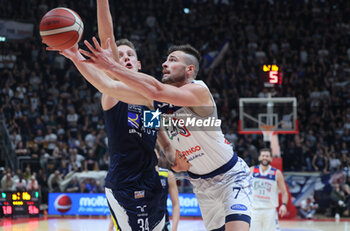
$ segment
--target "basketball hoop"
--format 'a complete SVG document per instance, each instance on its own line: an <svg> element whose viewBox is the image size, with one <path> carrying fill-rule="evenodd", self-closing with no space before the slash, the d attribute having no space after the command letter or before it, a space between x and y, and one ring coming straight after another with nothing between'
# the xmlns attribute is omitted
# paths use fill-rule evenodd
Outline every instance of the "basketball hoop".
<svg viewBox="0 0 350 231"><path fill-rule="evenodd" d="M271 142L271 139L273 135L275 126L273 125L260 125L260 128L263 134L263 138L264 142Z"/></svg>

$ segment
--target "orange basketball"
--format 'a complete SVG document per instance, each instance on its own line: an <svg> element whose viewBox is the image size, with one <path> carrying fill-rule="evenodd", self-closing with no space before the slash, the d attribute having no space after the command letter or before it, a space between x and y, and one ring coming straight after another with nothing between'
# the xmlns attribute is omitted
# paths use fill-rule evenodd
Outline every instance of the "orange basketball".
<svg viewBox="0 0 350 231"><path fill-rule="evenodd" d="M80 41L82 37L84 27L82 21L80 17L77 13L72 10L67 8L60 7L51 10L44 15L40 23L40 34L43 42L50 47L60 50L62 50L70 48Z"/></svg>

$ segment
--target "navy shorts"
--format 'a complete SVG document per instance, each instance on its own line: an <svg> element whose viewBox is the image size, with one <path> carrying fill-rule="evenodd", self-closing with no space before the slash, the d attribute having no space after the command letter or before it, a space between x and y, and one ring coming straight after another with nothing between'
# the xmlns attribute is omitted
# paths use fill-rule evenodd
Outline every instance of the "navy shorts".
<svg viewBox="0 0 350 231"><path fill-rule="evenodd" d="M143 189L139 187L128 187L127 189L117 190L113 190L105 187L105 191L112 218L116 227L116 230L126 231L143 230L150 230L160 231L164 228L165 220L165 213L164 202L161 201L161 197L162 191L160 183L158 183L152 188Z"/></svg>

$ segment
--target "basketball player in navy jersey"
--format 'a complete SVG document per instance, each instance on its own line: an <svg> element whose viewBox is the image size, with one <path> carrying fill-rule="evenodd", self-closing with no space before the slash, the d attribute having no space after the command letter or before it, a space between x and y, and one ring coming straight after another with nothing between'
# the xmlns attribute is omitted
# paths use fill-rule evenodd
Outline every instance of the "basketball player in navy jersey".
<svg viewBox="0 0 350 231"><path fill-rule="evenodd" d="M174 170L178 163L189 164L188 173L202 213L202 217L207 230L249 231L251 217L251 178L249 168L243 160L239 158L225 138L219 124L209 129L204 126L195 126L187 127L170 123L168 124L165 132L169 137L168 141L177 151ZM156 114L160 112L166 114L172 113L189 115L189 118L194 118L203 123L208 120L217 120L217 109L213 98L208 88L203 81L195 80L199 69L200 53L190 45L174 46L170 49L167 59L163 64L163 72L162 83L151 76L142 73L132 72L114 60L108 38L102 49L97 40L93 38L95 48L85 40L85 44L90 51L78 50L84 55L90 58L81 62L92 64L99 69L118 79L134 90L143 95L149 101L137 103L153 104ZM111 92L111 79L101 77L98 81L102 92Z"/></svg>
<svg viewBox="0 0 350 231"><path fill-rule="evenodd" d="M161 231L165 223L165 209L162 202L162 187L159 175L155 168L157 164L157 158L154 150L158 132L157 130L143 127L143 111L148 109L145 106L134 104L140 102L146 102L145 97L133 90L125 84L119 81L113 81L111 87L111 91L103 92L101 102L104 113L105 122L108 139L108 146L110 158L110 166L105 180L106 194L107 199L116 230L150 230ZM97 0L98 28L99 36L103 42L107 38L112 38L113 42L113 51L114 59L128 69L136 72L141 68L141 64L138 60L135 47L131 42L125 39L119 40L115 43L114 40L112 19L109 8L108 0ZM71 60L86 79L100 91L100 85L95 81L104 75L106 79L110 79L104 72L97 69L91 65L81 62L84 58L78 51L78 45L66 50L60 51L60 53ZM164 151L169 151L169 145ZM162 144L161 138L159 139L160 146ZM47 48L47 50L56 50L51 48Z"/></svg>

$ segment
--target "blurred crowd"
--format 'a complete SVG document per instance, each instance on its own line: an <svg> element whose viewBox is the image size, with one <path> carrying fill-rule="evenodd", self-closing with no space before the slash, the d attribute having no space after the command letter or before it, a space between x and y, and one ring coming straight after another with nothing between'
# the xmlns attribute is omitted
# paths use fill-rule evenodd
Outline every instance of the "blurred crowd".
<svg viewBox="0 0 350 231"><path fill-rule="evenodd" d="M328 173L350 168L349 148L350 144L350 5L350 1L266 0L230 1L226 0L170 0L144 1L130 0L126 1L110 1L116 38L128 38L135 43L142 63L142 71L160 79L162 69L161 64L166 58L168 47L174 44L190 43L203 54L201 69L198 78L206 82L214 96L220 117L223 121L222 127L227 139L234 144L236 152L250 165L257 164L257 151L265 145L261 135L238 135L238 101L240 97L263 97L267 91L258 79L262 64L278 64L283 72L283 87L276 89L275 97L296 97L298 102L299 135L280 135L279 139L285 171L317 171ZM79 13L85 25L83 39L88 39L97 34L96 7L95 0L68 1L64 0L0 0L0 14L3 19L34 23L34 36L30 39L0 42L0 112L3 116L16 154L22 161L19 169L10 169L5 165L1 173L1 189L37 188L39 184L46 192L60 190L55 185L68 174L73 172L108 169L109 162L106 136L100 100L101 94L82 78L71 62L55 52L47 52L40 39L38 27L42 16L49 10L58 6L68 7ZM74 191L103 190L97 182L75 182ZM229 45L220 62L212 65L223 44Z"/></svg>

